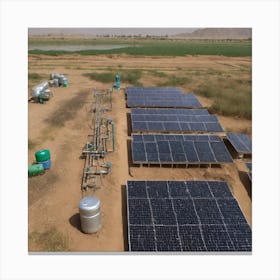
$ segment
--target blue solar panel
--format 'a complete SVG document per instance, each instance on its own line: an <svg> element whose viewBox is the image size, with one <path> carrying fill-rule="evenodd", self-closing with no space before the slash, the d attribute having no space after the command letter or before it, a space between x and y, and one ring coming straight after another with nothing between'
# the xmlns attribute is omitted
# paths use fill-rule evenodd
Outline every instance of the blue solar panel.
<svg viewBox="0 0 280 280"><path fill-rule="evenodd" d="M171 226L164 226L166 227L159 226L155 226L156 235L157 251L182 251L182 247L180 243L180 241L177 230L177 227Z"/></svg>
<svg viewBox="0 0 280 280"><path fill-rule="evenodd" d="M163 108L132 108L131 111L132 115L175 115L184 117L191 116L208 116L210 115L207 109L183 109L167 108L169 109Z"/></svg>
<svg viewBox="0 0 280 280"><path fill-rule="evenodd" d="M252 171L252 163L251 162L247 162L246 165L249 170Z"/></svg>
<svg viewBox="0 0 280 280"><path fill-rule="evenodd" d="M212 150L215 155L215 159L216 158L218 162L227 162L231 161L231 157L225 145L221 145L220 142L210 142L210 145Z"/></svg>
<svg viewBox="0 0 280 280"><path fill-rule="evenodd" d="M148 181L147 184L147 190L149 198L163 198L168 197L167 181Z"/></svg>
<svg viewBox="0 0 280 280"><path fill-rule="evenodd" d="M136 91L126 90L127 100L127 107L167 107L182 108L198 108L202 107L200 103L196 97L192 94L184 94L179 91L166 91L158 90L154 91L144 90Z"/></svg>
<svg viewBox="0 0 280 280"><path fill-rule="evenodd" d="M227 137L230 142L235 149L238 153L246 153L251 154L252 152L252 141L246 134L234 133L227 133Z"/></svg>
<svg viewBox="0 0 280 280"><path fill-rule="evenodd" d="M221 224L217 225L202 225L202 233L204 242L207 249L207 251L235 251L235 246L234 248L233 243L228 234L227 230L225 226Z"/></svg>
<svg viewBox="0 0 280 280"><path fill-rule="evenodd" d="M206 131L213 132L222 132L223 130L217 119L216 115L210 115L208 111L204 109L160 109L146 108L144 109L132 109L131 113L132 129L134 131L144 130L151 131L193 131L202 132ZM146 121L146 125L142 124L138 124ZM203 115L198 115L200 113Z"/></svg>
<svg viewBox="0 0 280 280"><path fill-rule="evenodd" d="M190 196L189 192L188 192L186 187L186 183L182 181L169 181L168 184L170 197L175 198L177 197L190 198Z"/></svg>
<svg viewBox="0 0 280 280"><path fill-rule="evenodd" d="M148 130L147 123L145 122L133 122L133 130L138 131L146 131Z"/></svg>
<svg viewBox="0 0 280 280"><path fill-rule="evenodd" d="M168 134L164 135L154 134L142 134L140 138L137 134L132 134L132 158L134 163L176 163L180 164L189 163L217 163L232 162L232 159L221 138L212 137L209 135L184 135ZM146 159L142 161L137 159L140 157ZM137 155L133 156L135 152ZM134 135L136 138L134 141Z"/></svg>
<svg viewBox="0 0 280 280"><path fill-rule="evenodd" d="M231 192L227 186L227 183L222 181L208 181L208 185L210 189L211 192L215 198L233 198Z"/></svg>
<svg viewBox="0 0 280 280"><path fill-rule="evenodd" d="M176 214L177 218L177 223L180 225L184 225L189 224L187 225L194 224L198 224L198 219L196 213L195 206L194 208L193 200L189 199L181 198L177 198L179 199L173 199L173 204L174 210Z"/></svg>
<svg viewBox="0 0 280 280"><path fill-rule="evenodd" d="M207 251L207 249L204 243L201 232L200 227L197 225L180 225L179 228L179 232L182 244L182 251Z"/></svg>
<svg viewBox="0 0 280 280"><path fill-rule="evenodd" d="M198 157L200 162L216 162L216 159L214 155L210 146L209 142L198 142L198 141L194 143ZM215 143L218 144L220 145L220 143Z"/></svg>
<svg viewBox="0 0 280 280"><path fill-rule="evenodd" d="M200 221L200 223L205 224L222 224L223 222L223 220L221 216L220 211L217 205L215 200L211 199L199 199L199 198L194 200L196 211Z"/></svg>
<svg viewBox="0 0 280 280"><path fill-rule="evenodd" d="M234 223L235 224L239 224L246 223L246 221L242 214L241 210L236 200L230 199L217 199L217 203L223 216L224 220L224 221L226 224L230 224Z"/></svg>
<svg viewBox="0 0 280 280"><path fill-rule="evenodd" d="M208 182L206 181L191 181L187 182L187 187L189 191L191 197L196 198L212 198L212 195L210 190L208 186Z"/></svg>
<svg viewBox="0 0 280 280"><path fill-rule="evenodd" d="M142 187L146 185L146 182L144 181L130 181L129 184L129 188L127 188L127 194L128 198L147 198L147 196L146 187Z"/></svg>
<svg viewBox="0 0 280 280"><path fill-rule="evenodd" d="M171 152L169 142L165 140L166 141L159 141L157 142L158 148L159 153L169 153Z"/></svg>
<svg viewBox="0 0 280 280"><path fill-rule="evenodd" d="M232 195L226 182L218 181L127 181L128 229L129 251L218 251L251 251L252 245L251 230L244 217L236 201Z"/></svg>
<svg viewBox="0 0 280 280"><path fill-rule="evenodd" d="M129 233L130 233L129 237L130 241L130 250L133 251L141 251L145 252L150 251L156 251L156 241L154 233L154 229L153 226L137 226L139 225L133 226L135 225L129 227Z"/></svg>
<svg viewBox="0 0 280 280"><path fill-rule="evenodd" d="M249 171L248 174L250 180L252 181L252 163L251 163L247 162L249 163L245 163Z"/></svg>
<svg viewBox="0 0 280 280"><path fill-rule="evenodd" d="M177 93L181 93L181 90L179 88L171 87L126 87L126 93L132 94L135 93L137 93L135 94L143 92L148 93L171 93L175 92Z"/></svg>
<svg viewBox="0 0 280 280"><path fill-rule="evenodd" d="M226 226L228 234L233 244L236 251L251 251L252 243L252 235L250 227L249 228L248 224L237 224L239 225L233 224L227 224Z"/></svg>
<svg viewBox="0 0 280 280"><path fill-rule="evenodd" d="M151 203L152 210L153 214L153 220L155 225L175 225L176 223L176 217L174 213L172 205L172 201L169 199L160 198L158 199L150 199Z"/></svg>
<svg viewBox="0 0 280 280"><path fill-rule="evenodd" d="M133 198L129 199L129 204L130 222L131 224L140 225L148 225L152 224L152 220L151 213L149 206L149 201L144 199L138 199Z"/></svg>

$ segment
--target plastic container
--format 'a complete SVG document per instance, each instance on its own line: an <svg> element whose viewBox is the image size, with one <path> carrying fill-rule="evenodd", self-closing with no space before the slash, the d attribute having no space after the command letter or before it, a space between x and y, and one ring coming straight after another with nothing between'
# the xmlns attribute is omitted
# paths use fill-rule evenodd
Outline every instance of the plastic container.
<svg viewBox="0 0 280 280"><path fill-rule="evenodd" d="M50 158L50 151L47 149L42 149L44 150L39 150L35 152L35 154L36 162L40 163L46 161L48 161Z"/></svg>
<svg viewBox="0 0 280 280"><path fill-rule="evenodd" d="M36 162L43 165L44 170L49 169L50 169L51 165L51 160L50 159L46 161Z"/></svg>
<svg viewBox="0 0 280 280"><path fill-rule="evenodd" d="M116 85L116 89L118 89L119 91L120 87L120 76L118 75L115 76Z"/></svg>
<svg viewBox="0 0 280 280"><path fill-rule="evenodd" d="M28 170L28 174L29 176L33 176L41 174L45 171L44 170L43 164L31 164L33 165L29 165Z"/></svg>
<svg viewBox="0 0 280 280"><path fill-rule="evenodd" d="M91 196L87 196L80 200L79 207L79 209L81 224L82 231L85 233L94 233L98 231L101 227L101 217L100 200L95 197Z"/></svg>

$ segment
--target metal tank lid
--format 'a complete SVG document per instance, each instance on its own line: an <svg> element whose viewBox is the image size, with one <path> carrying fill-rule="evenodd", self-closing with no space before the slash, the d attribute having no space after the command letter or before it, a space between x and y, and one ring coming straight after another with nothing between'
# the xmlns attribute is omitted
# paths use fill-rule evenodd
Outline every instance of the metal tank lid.
<svg viewBox="0 0 280 280"><path fill-rule="evenodd" d="M81 211L85 214L94 214L99 212L100 206L100 200L95 197L91 196L86 196L80 200L79 207L81 213Z"/></svg>

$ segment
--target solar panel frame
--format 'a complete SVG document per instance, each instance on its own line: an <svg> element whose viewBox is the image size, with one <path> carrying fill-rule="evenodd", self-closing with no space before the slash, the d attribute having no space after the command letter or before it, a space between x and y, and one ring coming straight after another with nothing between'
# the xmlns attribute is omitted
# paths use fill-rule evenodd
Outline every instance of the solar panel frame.
<svg viewBox="0 0 280 280"><path fill-rule="evenodd" d="M127 181L126 185L127 193L128 241L129 251L141 251L162 252L177 251L181 252L185 251L196 252L250 252L252 249L252 232L237 202L230 191L229 187L226 182L222 181ZM150 213L151 220L147 220L144 214L144 222L137 219L131 219L130 202L135 201L144 203L145 207L140 207L140 212L135 215L142 218L143 209ZM197 187L201 189L201 196L190 196L189 189ZM219 189L218 196L213 195L213 189ZM208 189L208 193L205 198L204 186ZM140 222L140 224L134 224L129 221L133 220ZM234 212L230 213L232 204L234 207ZM223 207L221 209L218 202L222 202ZM139 192L137 188L143 189Z"/></svg>

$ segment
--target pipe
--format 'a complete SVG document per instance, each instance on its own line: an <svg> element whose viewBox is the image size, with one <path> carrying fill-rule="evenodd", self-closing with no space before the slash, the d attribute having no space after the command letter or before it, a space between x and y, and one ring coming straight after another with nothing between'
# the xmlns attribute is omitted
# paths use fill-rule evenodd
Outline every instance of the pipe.
<svg viewBox="0 0 280 280"><path fill-rule="evenodd" d="M112 147L114 153L114 123L112 120Z"/></svg>

